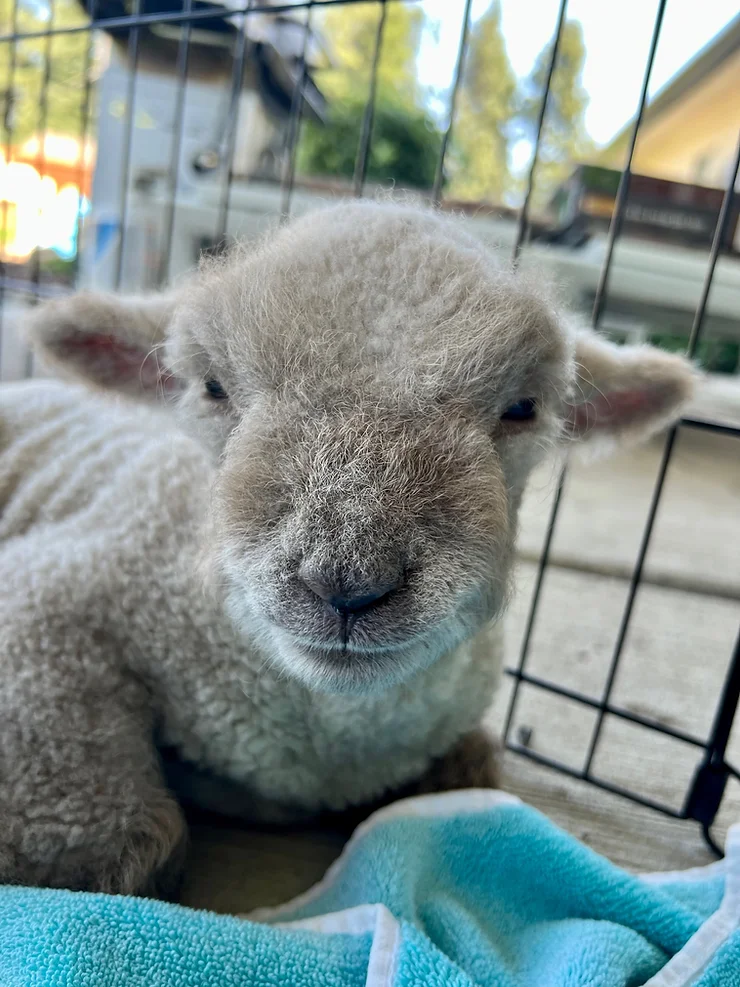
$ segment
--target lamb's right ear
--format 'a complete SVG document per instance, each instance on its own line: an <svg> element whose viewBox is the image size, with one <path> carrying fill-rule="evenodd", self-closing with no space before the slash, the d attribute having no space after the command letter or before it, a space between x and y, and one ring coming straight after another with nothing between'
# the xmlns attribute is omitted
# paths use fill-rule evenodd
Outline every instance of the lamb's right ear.
<svg viewBox="0 0 740 987"><path fill-rule="evenodd" d="M160 351L176 303L173 295L160 295L125 297L111 294L79 293L37 307L26 321L26 331L41 360L65 375L80 378L90 383L131 396L155 398L177 389L178 383L162 364Z"/></svg>

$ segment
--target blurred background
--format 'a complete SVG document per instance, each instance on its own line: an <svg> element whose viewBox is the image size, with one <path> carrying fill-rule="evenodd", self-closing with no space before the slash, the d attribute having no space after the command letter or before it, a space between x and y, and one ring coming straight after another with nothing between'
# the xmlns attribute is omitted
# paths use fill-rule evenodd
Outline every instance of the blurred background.
<svg viewBox="0 0 740 987"><path fill-rule="evenodd" d="M566 765L572 773L684 813L724 687L735 674L740 693L740 551L740 233L736 151L740 126L740 18L736 0L625 0L613 5L584 0L395 0L302 2L171 0L0 0L0 372L6 381L28 376L35 368L17 330L25 308L76 287L150 291L193 268L202 252L220 250L233 236L253 237L285 218L341 197L385 191L439 204L487 242L553 280L566 301L618 341L648 341L676 351L690 350L707 374L690 416L713 427L683 427L672 437L594 467L571 466L557 511L552 508L556 476L550 467L536 475L524 507L519 546L521 587L510 626L511 661L524 648L515 704L504 689L496 717L509 716L509 740L523 751ZM740 729L727 741L735 763L740 762ZM619 839L604 849L619 857Z"/></svg>
<svg viewBox="0 0 740 987"><path fill-rule="evenodd" d="M431 196L442 142L452 122L439 195L445 207L465 213L483 237L510 248L516 238L517 212L524 200L559 9L557 0L474 0L432 0L319 4L255 3L247 18L198 0L0 0L3 36L36 34L0 44L0 186L2 197L0 252L7 284L6 322L33 284L46 294L76 283L128 289L151 288L193 266L202 250L218 246L227 235L255 235L287 208L280 181L290 172L293 212L353 191L359 144L373 88L372 132L364 172L366 195L379 186ZM740 124L740 18L735 0L667 3L649 82L648 103L634 153L629 201L621 241L613 263L602 328L623 337L651 339L671 348L685 348ZM616 7L571 0L566 9L529 206L528 243L577 307L590 312L654 28L657 3L630 0ZM698 352L702 365L719 375L740 374L740 232L735 204ZM6 376L23 371L23 355L14 351L2 353ZM467 45L450 121L453 88L466 14ZM138 27L114 25L137 13L149 21ZM189 9L200 18L182 24ZM99 30L84 30L92 16Z"/></svg>

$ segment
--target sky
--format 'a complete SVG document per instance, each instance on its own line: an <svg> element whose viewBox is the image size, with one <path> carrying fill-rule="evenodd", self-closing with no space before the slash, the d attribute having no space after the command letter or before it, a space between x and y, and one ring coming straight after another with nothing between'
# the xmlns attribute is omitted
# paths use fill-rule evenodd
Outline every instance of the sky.
<svg viewBox="0 0 740 987"><path fill-rule="evenodd" d="M583 84L590 98L585 120L587 132L598 144L605 144L630 120L636 109L657 8L657 0L568 0L567 17L581 22L587 54L583 74ZM668 0L651 79L650 95L654 94L738 14L738 0ZM552 37L558 12L558 0L500 0L504 34L510 60L516 74L523 77L530 71L538 54ZM423 0L421 5L433 27L427 30L422 40L418 64L420 82L438 89L449 86L454 72L464 0ZM474 0L472 8L473 20L484 13L491 0ZM514 148L514 166L528 157L529 147Z"/></svg>

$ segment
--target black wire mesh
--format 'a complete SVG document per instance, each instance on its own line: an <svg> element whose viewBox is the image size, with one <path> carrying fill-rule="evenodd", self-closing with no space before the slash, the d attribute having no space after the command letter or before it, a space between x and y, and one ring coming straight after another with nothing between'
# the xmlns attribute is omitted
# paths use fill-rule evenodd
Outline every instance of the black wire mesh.
<svg viewBox="0 0 740 987"><path fill-rule="evenodd" d="M679 431L702 430L740 439L740 429L725 424L686 418L667 436L603 690L598 699L528 671L533 630L539 617L543 586L551 561L552 541L568 483L564 472L558 483L545 535L519 659L508 672L515 679L504 730L507 746L518 754L667 815L699 822L709 845L716 849L711 833L729 777L740 777L727 760L727 747L740 696L740 636L734 644L724 681L717 683L718 699L709 735L698 736L630 710L612 701L613 689L644 574L645 563ZM20 27L21 0L13 0L9 22L0 34L0 48L8 48L4 153L9 162L15 141L13 107L20 44L43 38L45 49L38 117L38 170L44 175L52 39L82 33L87 35L80 100L80 189L85 168L94 89L94 41L101 31L125 43L127 78L118 216L120 233L115 251L114 288L125 280L128 220L134 180L132 165L142 32L155 27L179 30L175 62L176 91L172 135L166 178L166 204L154 285L167 282L175 236L193 36L199 29L220 19L231 26L230 71L225 83L227 106L220 144L214 153L221 186L216 202L213 244L219 245L227 237L235 178L235 153L240 123L240 100L248 67L259 42L251 41L246 25L257 15L303 14L303 40L292 70L287 128L280 164L280 216L290 216L296 184L296 161L309 83L308 52L315 10L360 3L366 0L319 0L278 4L250 1L232 6L207 5L199 0L183 0L180 8L159 9L149 0L135 0L103 10L103 0L87 0L87 22L71 25L54 23L55 0L50 0L44 28L24 31ZM701 760L679 809L598 776L593 767L606 722L612 718L628 722L701 751ZM540 754L513 737L515 716L522 684L592 709L596 716L583 766L575 769L557 756ZM633 159L647 103L650 80L666 8L666 0L659 0L642 85L612 216L592 312L592 325L598 329L605 311L610 277L628 203ZM378 91L378 79L389 7L405 0L374 0L378 18L373 53L368 65L367 97L359 131L351 193L360 197L365 191L373 143ZM529 240L531 200L567 12L567 0L559 1L523 203L518 215L512 262L517 264ZM471 0L462 3L460 36L445 122L429 200L443 206L447 158L453 140L457 106L471 34ZM739 141L717 223L688 345L688 355L694 357L701 340L717 262L726 241L740 159ZM58 289L43 282L38 246L33 253L27 279L10 276L5 260L8 231L8 200L0 203L0 339L8 291L35 299L55 294ZM84 215L81 198L77 216L78 243Z"/></svg>
<svg viewBox="0 0 740 987"><path fill-rule="evenodd" d="M306 70L307 48L311 32L311 17L313 4L309 2L306 7L305 25L296 81L291 101L289 124L285 150L281 181L282 191L281 221L286 222L290 214L291 201L295 182L296 158L301 121L306 80Z"/></svg>
<svg viewBox="0 0 740 987"><path fill-rule="evenodd" d="M363 194L366 178L373 131L373 127L377 94L378 74L388 7L386 0L382 0L378 19L371 67L368 97L363 116L353 179L353 190L355 195L360 198Z"/></svg>
<svg viewBox="0 0 740 987"><path fill-rule="evenodd" d="M252 4L248 3L238 30L233 56L225 141L225 166L217 230L215 239L217 244L225 241L231 194L234 178L233 167L239 118L240 97L243 86L248 46L247 19Z"/></svg>
<svg viewBox="0 0 740 987"><path fill-rule="evenodd" d="M566 478L564 471L560 478L551 511L517 668L507 670L516 680L506 719L505 737L510 748L534 760L675 818L692 819L700 823L707 843L716 852L720 852L711 835L710 828L719 810L727 780L739 772L725 761L728 740L740 697L740 636L731 658L710 734L703 740L675 730L656 720L639 716L611 704L610 700L643 575L644 567L679 428L700 428L740 437L740 429L719 424L684 418L680 425L672 428L667 437L606 679L600 701L595 701L583 694L526 674L525 670L556 524L561 507ZM633 722L656 732L704 749L705 753L680 810L608 782L594 775L593 763L607 716ZM597 716L582 769L576 770L558 761L532 751L510 738L521 682L558 694L597 711ZM666 7L666 0L659 1L638 104L631 132L627 155L615 201L604 258L592 310L592 325L597 330L605 308L609 277L613 264L615 247L621 232L628 199L632 163L647 101L649 83ZM717 221L700 299L695 314L687 349L689 358L695 357L705 320L707 305L718 258L726 237L740 164L740 138L738 134L738 143ZM527 196L520 217L514 260L518 259L526 225L526 206L532 183L557 51L557 36L563 29L565 6L562 2L537 134Z"/></svg>
<svg viewBox="0 0 740 987"><path fill-rule="evenodd" d="M128 87L125 104L126 108L122 174L120 196L120 229L116 252L114 287L117 291L121 286L124 270L126 239L129 227L128 214L130 199L130 175L131 171L135 112L136 108L137 74L140 46L140 27L134 23L129 34L128 43ZM134 18L140 14L142 0L134 0Z"/></svg>
<svg viewBox="0 0 740 987"><path fill-rule="evenodd" d="M156 285L163 286L168 280L170 258L174 233L176 206L179 184L179 166L182 148L182 140L185 121L185 113L188 69L192 28L191 20L184 22L178 45L176 70L177 74L177 91L174 118L174 134L172 142L168 174L168 190L166 215L164 225L164 234ZM184 0L184 13L191 13L193 8L193 0ZM228 199L224 210L228 213Z"/></svg>

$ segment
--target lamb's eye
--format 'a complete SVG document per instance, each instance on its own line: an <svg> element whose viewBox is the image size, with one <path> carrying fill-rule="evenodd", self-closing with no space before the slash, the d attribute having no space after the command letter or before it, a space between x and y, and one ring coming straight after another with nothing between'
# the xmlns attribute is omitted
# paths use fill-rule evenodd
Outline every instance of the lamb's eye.
<svg viewBox="0 0 740 987"><path fill-rule="evenodd" d="M515 404L509 407L501 416L501 421L506 421L519 422L531 420L536 416L536 403L534 399L522 399Z"/></svg>
<svg viewBox="0 0 740 987"><path fill-rule="evenodd" d="M215 379L209 379L205 381L205 388L208 395L215 400L224 400L228 398L228 395L219 381Z"/></svg>

